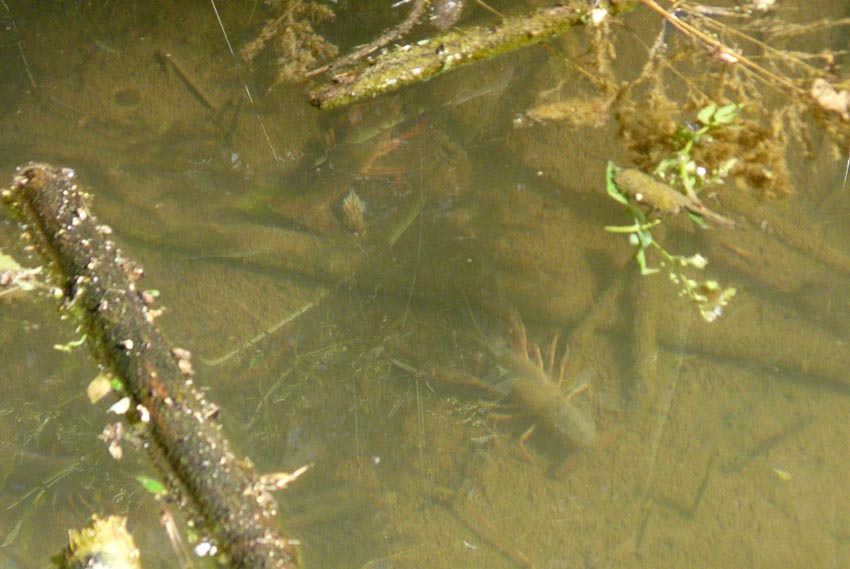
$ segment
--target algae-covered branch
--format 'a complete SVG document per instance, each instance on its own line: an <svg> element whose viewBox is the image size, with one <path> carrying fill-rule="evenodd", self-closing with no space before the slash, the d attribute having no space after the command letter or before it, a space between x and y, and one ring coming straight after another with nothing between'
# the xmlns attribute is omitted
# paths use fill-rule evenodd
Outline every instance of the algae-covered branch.
<svg viewBox="0 0 850 569"><path fill-rule="evenodd" d="M440 74L477 61L486 59L549 39L574 27L591 21L591 15L586 4L573 3L540 9L530 14L506 18L498 25L454 29L435 37L415 43L398 47L379 56L368 66L351 70L334 70L333 85L317 89L310 94L310 103L323 108L334 108L389 92L414 83L426 81Z"/></svg>
<svg viewBox="0 0 850 569"><path fill-rule="evenodd" d="M169 344L155 325L156 312L152 307L153 296L136 287L144 271L124 255L110 237L111 229L100 223L89 208L89 196L79 187L74 171L33 163L19 170L10 189L3 191L4 200L15 210L41 255L49 262L52 284L62 291L63 309L76 318L100 365L120 382L122 394L129 399L128 419L142 426L152 458L168 482L168 490L183 504L191 505L199 526L234 567L294 569L297 565L296 542L285 538L276 526L277 504L269 492L281 486L268 483L268 478L257 475L250 460L234 454L217 420L218 408L195 387L187 352Z"/></svg>

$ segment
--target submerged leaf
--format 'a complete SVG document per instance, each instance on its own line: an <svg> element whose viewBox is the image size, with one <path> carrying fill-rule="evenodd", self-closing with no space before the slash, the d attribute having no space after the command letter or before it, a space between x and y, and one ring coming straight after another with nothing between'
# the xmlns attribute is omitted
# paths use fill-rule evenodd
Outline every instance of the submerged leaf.
<svg viewBox="0 0 850 569"><path fill-rule="evenodd" d="M163 483L158 480L148 477L140 475L136 476L137 481L144 487L145 491L146 490L152 494L157 495L162 495L166 493L166 489Z"/></svg>

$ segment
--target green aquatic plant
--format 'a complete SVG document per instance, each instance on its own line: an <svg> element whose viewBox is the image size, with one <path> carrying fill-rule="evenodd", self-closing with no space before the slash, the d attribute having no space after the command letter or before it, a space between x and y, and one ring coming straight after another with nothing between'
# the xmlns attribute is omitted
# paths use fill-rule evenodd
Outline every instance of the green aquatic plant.
<svg viewBox="0 0 850 569"><path fill-rule="evenodd" d="M299 0L264 0L270 11L270 16L257 36L241 48L241 55L248 64L252 64L255 60L267 47L272 46L276 56L278 64L276 83L302 81L308 70L322 61L335 56L338 52L337 47L318 33L315 28L336 17L332 7L322 3Z"/></svg>
<svg viewBox="0 0 850 569"><path fill-rule="evenodd" d="M617 174L622 170L609 161L606 171L606 188L610 197L624 205L633 223L625 226L606 226L605 230L613 233L628 234L632 246L636 248L635 257L643 276L651 275L665 270L671 282L678 287L680 295L686 297L696 305L702 317L708 322L713 322L722 314L722 310L736 293L736 289L732 287L724 288L716 280L710 279L698 280L689 276L692 270L703 271L708 263L708 259L699 253L687 256L671 253L653 237L652 230L664 222L660 219L649 220L645 212L634 204L616 182ZM650 266L646 254L652 248L660 257L658 268ZM689 212L692 218L701 220L696 213Z"/></svg>
<svg viewBox="0 0 850 569"><path fill-rule="evenodd" d="M69 353L75 349L84 345L88 335L84 333L81 337L75 340L70 341L64 344L54 344L54 349L62 352Z"/></svg>
<svg viewBox="0 0 850 569"><path fill-rule="evenodd" d="M650 220L640 204L663 214L674 215L684 211L699 225L704 226L706 219L723 226L734 227L734 222L711 211L699 199L698 195L706 187L722 183L736 163L735 159L726 160L710 168L700 163L695 156L698 149L703 150L714 141L714 136L734 129L742 107L737 104L719 106L715 103L710 103L697 112L696 121L680 124L673 133L671 143L672 150L659 161L651 176L637 170L624 170L609 162L606 171L606 187L608 195L625 206L633 224L624 226L606 227L608 232L628 234L632 246L636 248L635 258L644 277L665 270L671 282L678 287L680 295L686 297L696 305L704 319L709 322L716 320L736 292L734 287L723 288L715 279L696 279L691 276L694 271L703 271L709 260L700 253L689 255L672 254L654 238L652 230L665 221L659 218ZM660 257L657 268L649 266L646 254L651 248Z"/></svg>
<svg viewBox="0 0 850 569"><path fill-rule="evenodd" d="M136 479L146 491L156 496L163 496L167 494L167 488L160 480L137 474Z"/></svg>
<svg viewBox="0 0 850 569"><path fill-rule="evenodd" d="M674 151L662 159L653 172L672 186L682 189L684 194L694 200L702 189L708 186L722 183L736 162L734 158L725 161L712 170L698 163L693 154L696 146L709 144L713 141L712 134L722 129L735 128L734 123L740 114L741 105L731 104L719 107L713 102L697 112L697 123L680 124L673 135Z"/></svg>

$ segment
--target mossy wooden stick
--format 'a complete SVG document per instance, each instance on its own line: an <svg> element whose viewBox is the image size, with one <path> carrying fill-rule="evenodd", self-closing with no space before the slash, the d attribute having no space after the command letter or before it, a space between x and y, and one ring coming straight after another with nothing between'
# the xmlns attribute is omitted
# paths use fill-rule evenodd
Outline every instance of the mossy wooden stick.
<svg viewBox="0 0 850 569"><path fill-rule="evenodd" d="M537 10L531 14L506 18L499 24L487 27L471 27L454 29L433 38L409 45L400 46L379 56L368 66L338 73L333 77L334 85L318 88L309 95L312 104L322 108L335 108L392 91L414 83L426 81L440 74L476 61L486 59L552 38L573 27L591 22L587 3L571 3ZM610 11L614 13L631 6L633 1L611 2Z"/></svg>
<svg viewBox="0 0 850 569"><path fill-rule="evenodd" d="M42 164L31 164L18 170L11 188L3 191L3 196L21 220L35 247L49 263L52 283L62 291L64 309L76 318L100 365L119 379L132 404L127 418L144 423L152 457L182 501L193 504L203 532L207 530L232 567L293 569L297 567L296 543L285 538L276 527L277 504L249 460L235 456L217 420L218 409L194 385L191 369L182 352L169 345L155 325L150 295L136 287L143 271L120 251L110 237L111 229L99 223L89 208L89 197L79 186L73 171Z"/></svg>

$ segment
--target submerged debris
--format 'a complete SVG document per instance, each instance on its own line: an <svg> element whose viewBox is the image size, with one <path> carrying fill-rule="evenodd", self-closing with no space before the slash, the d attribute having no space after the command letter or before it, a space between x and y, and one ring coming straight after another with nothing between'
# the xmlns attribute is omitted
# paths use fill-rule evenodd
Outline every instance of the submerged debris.
<svg viewBox="0 0 850 569"><path fill-rule="evenodd" d="M508 17L495 26L462 28L456 28L433 38L398 47L383 54L372 65L334 76L332 84L313 91L310 95L310 102L317 107L334 108L389 92L414 83L422 82L453 69L546 40L584 23L585 12L573 6L555 6L540 9L529 15Z"/></svg>
<svg viewBox="0 0 850 569"><path fill-rule="evenodd" d="M343 201L343 221L346 227L356 235L361 237L366 234L365 209L365 205L362 199L352 189Z"/></svg>
<svg viewBox="0 0 850 569"><path fill-rule="evenodd" d="M433 4L429 20L435 27L441 30L446 30L454 26L463 14L464 4L464 0L436 0Z"/></svg>
<svg viewBox="0 0 850 569"><path fill-rule="evenodd" d="M41 267L31 268L25 268L20 265L10 256L0 253L0 299L11 299L30 291L47 288L39 279L42 269Z"/></svg>
<svg viewBox="0 0 850 569"><path fill-rule="evenodd" d="M845 89L839 90L824 79L819 78L813 81L810 91L811 95L820 107L827 111L835 112L840 115L842 119L846 120L850 119L850 91Z"/></svg>
<svg viewBox="0 0 850 569"><path fill-rule="evenodd" d="M66 549L65 556L66 567L74 569L96 567L102 569L141 569L140 554L132 536L126 528L127 518L120 516L110 516L106 518L100 518L95 515L90 526L78 531L73 529L69 533L69 545Z"/></svg>
<svg viewBox="0 0 850 569"><path fill-rule="evenodd" d="M319 3L299 0L265 0L265 4L280 15L268 20L257 37L242 48L241 55L250 65L271 43L277 56L278 66L276 83L299 81L303 80L308 70L321 61L336 56L338 48L315 31L314 26L334 18L334 13L330 7Z"/></svg>
<svg viewBox="0 0 850 569"><path fill-rule="evenodd" d="M246 499L246 491L254 488L260 478L250 461L236 455L216 419L218 409L195 384L178 361L188 362L188 352L172 349L146 314L150 307L139 297L136 285L141 273L110 239L98 230L97 220L88 207L89 195L80 188L74 170L57 168L44 164L31 164L18 170L11 188L3 191L3 197L27 227L38 252L50 262L51 278L64 295L63 308L78 321L100 365L119 378L123 397L110 409L143 427L146 445L168 483L168 491L181 499L181 504L194 506L195 525L214 539L216 550L226 555L233 566L296 569L298 562L297 542L286 539L276 526L277 505L271 497ZM118 432L106 433L114 457L121 456Z"/></svg>
<svg viewBox="0 0 850 569"><path fill-rule="evenodd" d="M614 175L614 180L620 190L636 202L646 204L654 210L664 213L674 215L684 210L711 220L720 225L731 227L735 225L733 221L712 211L707 207L696 197L689 197L666 184L644 173L634 169L622 169Z"/></svg>
<svg viewBox="0 0 850 569"><path fill-rule="evenodd" d="M542 103L530 109L525 113L528 118L538 122L546 122L551 121L558 122L569 128L576 128L580 127L597 128L604 126L607 122L609 115L609 108L612 100L607 97L578 97L549 103Z"/></svg>

